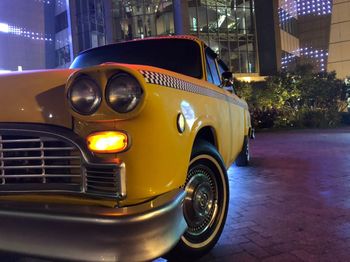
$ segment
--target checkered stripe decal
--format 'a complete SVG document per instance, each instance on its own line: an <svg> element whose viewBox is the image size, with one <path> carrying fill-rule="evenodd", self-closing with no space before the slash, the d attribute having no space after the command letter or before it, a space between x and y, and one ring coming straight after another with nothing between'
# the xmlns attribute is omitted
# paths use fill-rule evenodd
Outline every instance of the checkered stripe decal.
<svg viewBox="0 0 350 262"><path fill-rule="evenodd" d="M174 77L167 75L159 73L147 71L140 71L141 73L144 77L147 83L155 84L163 86L170 87L184 91L189 92L196 93L200 93L200 87L197 86L193 84Z"/></svg>
<svg viewBox="0 0 350 262"><path fill-rule="evenodd" d="M204 87L199 86L183 80L167 75L160 73L142 70L139 71L143 76L147 83L155 84L172 88L184 91L203 95L227 101L231 103L236 104L242 107L246 108L246 105L241 102L233 97L229 96Z"/></svg>

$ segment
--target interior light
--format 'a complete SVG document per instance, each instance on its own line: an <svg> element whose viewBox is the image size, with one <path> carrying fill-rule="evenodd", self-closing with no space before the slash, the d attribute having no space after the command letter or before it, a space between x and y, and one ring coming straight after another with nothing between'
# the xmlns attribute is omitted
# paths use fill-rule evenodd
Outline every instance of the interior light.
<svg viewBox="0 0 350 262"><path fill-rule="evenodd" d="M115 153L123 151L128 148L128 138L127 134L124 133L119 131L104 131L102 132L98 132L91 134L87 137L87 143L88 147L92 152L101 153Z"/></svg>
<svg viewBox="0 0 350 262"><path fill-rule="evenodd" d="M242 77L243 82L247 82L250 83L252 79L250 78L252 77L247 76L246 77Z"/></svg>

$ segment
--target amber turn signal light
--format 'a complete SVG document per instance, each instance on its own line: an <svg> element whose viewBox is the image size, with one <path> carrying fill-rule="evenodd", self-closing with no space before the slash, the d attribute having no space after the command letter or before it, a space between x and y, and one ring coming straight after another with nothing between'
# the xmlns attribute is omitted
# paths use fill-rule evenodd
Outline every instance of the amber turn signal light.
<svg viewBox="0 0 350 262"><path fill-rule="evenodd" d="M125 133L118 131L105 131L101 132L98 132L90 134L87 138L87 144L89 149L94 152L99 153L115 153L123 151L128 147L128 137Z"/></svg>

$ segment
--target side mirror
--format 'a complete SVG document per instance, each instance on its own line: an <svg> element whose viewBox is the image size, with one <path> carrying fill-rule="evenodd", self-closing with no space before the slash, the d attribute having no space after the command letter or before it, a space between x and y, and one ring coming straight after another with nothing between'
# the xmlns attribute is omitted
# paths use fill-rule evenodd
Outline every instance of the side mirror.
<svg viewBox="0 0 350 262"><path fill-rule="evenodd" d="M229 71L226 71L222 73L222 77L223 81L232 81L233 79L233 73Z"/></svg>
<svg viewBox="0 0 350 262"><path fill-rule="evenodd" d="M222 81L221 86L223 89L232 93L234 92L233 85L233 73L228 71L222 73Z"/></svg>

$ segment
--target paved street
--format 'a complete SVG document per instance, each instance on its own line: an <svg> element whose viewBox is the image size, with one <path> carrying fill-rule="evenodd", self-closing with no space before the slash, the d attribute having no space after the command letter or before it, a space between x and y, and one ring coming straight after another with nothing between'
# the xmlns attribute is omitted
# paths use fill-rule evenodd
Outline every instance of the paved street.
<svg viewBox="0 0 350 262"><path fill-rule="evenodd" d="M251 166L246 168L231 167L229 171L231 196L230 208L226 226L223 234L218 244L212 252L200 261L210 261L346 261L350 261L350 129L333 130L294 131L267 133L258 133L257 138L251 145L253 156Z"/></svg>
<svg viewBox="0 0 350 262"><path fill-rule="evenodd" d="M210 254L200 260L201 262L216 261L281 261L285 262L294 261L350 261L350 129L291 131L258 133L256 140L252 141L251 147L252 153L252 162L250 167L244 168L233 167L229 169L230 180L231 200L227 223L222 236L218 244ZM21 262L36 262L41 260L22 258Z"/></svg>

